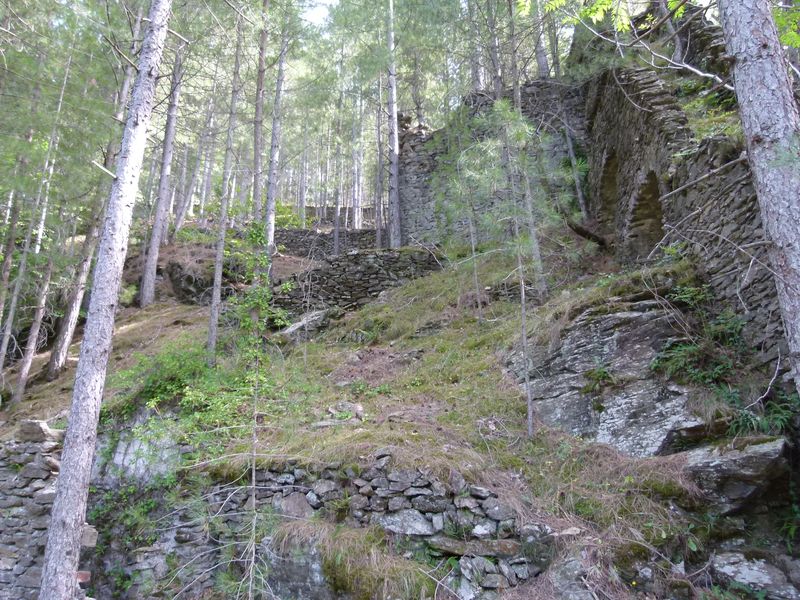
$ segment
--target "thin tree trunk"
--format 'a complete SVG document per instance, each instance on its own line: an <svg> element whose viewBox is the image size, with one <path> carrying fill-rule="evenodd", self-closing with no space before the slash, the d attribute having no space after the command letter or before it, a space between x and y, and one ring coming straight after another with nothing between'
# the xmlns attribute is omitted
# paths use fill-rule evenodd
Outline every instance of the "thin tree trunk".
<svg viewBox="0 0 800 600"><path fill-rule="evenodd" d="M65 68L64 78L63 78L56 109L55 118L49 140L42 176L42 181L44 184L44 199L37 229L34 253L38 254L41 248L45 227L46 218L48 209L50 183L54 170L54 163L58 145L58 131L64 96L70 73L73 55L74 45L70 51Z"/></svg>
<svg viewBox="0 0 800 600"><path fill-rule="evenodd" d="M494 95L496 101L502 99L504 86L503 81L502 65L500 53L500 48L499 35L497 27L498 0L489 0L487 11L487 24L489 31L490 40L489 53L492 69L492 79Z"/></svg>
<svg viewBox="0 0 800 600"><path fill-rule="evenodd" d="M229 203L233 193L233 186L231 181L237 113L237 106L240 89L240 59L242 44L242 23L241 18L237 18L237 37L232 84L227 137L223 170L223 183L215 258L215 264L207 345L208 361L209 366L214 366L216 362L216 352L219 316L221 307L221 296L222 276Z"/></svg>
<svg viewBox="0 0 800 600"><path fill-rule="evenodd" d="M171 91L164 137L160 179L155 217L152 228L142 276L139 304L143 308L153 303L155 299L155 285L160 247L167 227L170 196L170 182L175 138L183 72L183 53L185 46L181 45L176 51L171 82Z"/></svg>
<svg viewBox="0 0 800 600"><path fill-rule="evenodd" d="M308 177L308 144L306 127L304 124L303 131L303 152L301 162L301 173L298 197L298 212L301 228L306 228L306 208Z"/></svg>
<svg viewBox="0 0 800 600"><path fill-rule="evenodd" d="M527 324L527 310L526 283L524 273L524 266L522 256L522 251L518 242L516 247L518 279L520 290L521 341L521 346L524 365L523 369L524 375L524 384L526 395L526 409L527 417L526 421L528 438L532 438L534 433L534 415L533 400L530 382L530 366ZM516 215L513 220L515 238L519 239L519 227Z"/></svg>
<svg viewBox="0 0 800 600"><path fill-rule="evenodd" d="M100 221L99 217L94 220L84 241L80 262L76 271L66 306L48 362L46 377L48 381L55 380L64 369L77 325L93 258L98 245L100 230ZM126 65L123 80L115 99L115 121L122 122L124 118L132 84L134 79L135 71L132 65ZM117 156L117 142L112 139L107 145L103 166L110 171L114 167ZM130 48L131 57L135 55L137 42L140 32L143 13L143 9L140 5L133 29L133 37ZM99 208L99 212L103 212L104 204L101 197L95 203ZM150 176L152 180L155 161L151 159ZM107 189L105 185L99 185L100 195Z"/></svg>
<svg viewBox="0 0 800 600"><path fill-rule="evenodd" d="M796 386L800 392L800 238L800 161L798 157L798 141L800 137L800 117L793 95L787 66L772 14L770 0L719 0L719 10L729 56L734 57L733 73L748 155L765 230L771 245L770 254L786 336L790 352L790 361Z"/></svg>
<svg viewBox="0 0 800 600"><path fill-rule="evenodd" d="M550 43L550 50L552 61L553 73L556 78L561 78L561 64L558 31L555 19L553 13L549 13L545 15L546 22L545 25L546 26Z"/></svg>
<svg viewBox="0 0 800 600"><path fill-rule="evenodd" d="M266 239L268 251L271 257L275 252L274 238L275 234L276 206L278 191L282 121L281 106L285 74L285 67L290 38L289 25L289 18L285 15L281 35L281 46L278 60L276 84L273 111L269 167L266 214Z"/></svg>
<svg viewBox="0 0 800 600"><path fill-rule="evenodd" d="M210 201L212 190L212 179L217 137L212 135L206 157L204 171L204 181L201 195L199 203L199 219L204 226L206 222L206 204ZM214 125L212 120L212 131Z"/></svg>
<svg viewBox="0 0 800 600"><path fill-rule="evenodd" d="M389 0L387 41L389 54L388 85L389 140L389 248L399 248L403 243L400 216L399 177L399 130L397 100L397 87L394 32L394 0Z"/></svg>
<svg viewBox="0 0 800 600"><path fill-rule="evenodd" d="M258 67L256 89L254 123L254 135L253 186L253 217L255 222L262 222L263 171L263 137L264 83L266 67L266 58L268 31L267 26L267 14L269 6L269 0L263 0L261 17L262 25L260 33Z"/></svg>
<svg viewBox="0 0 800 600"><path fill-rule="evenodd" d="M12 405L19 404L23 399L33 359L36 353L39 335L46 308L46 304L54 266L54 250L51 250L45 272L42 276L37 303L29 331L25 349L21 359L17 383L11 401Z"/></svg>
<svg viewBox="0 0 800 600"><path fill-rule="evenodd" d="M475 12L475 0L467 0L467 6L469 26L471 36L470 51L470 78L472 91L478 91L482 89L483 85L481 63L481 50L479 42L480 37L478 33L478 27Z"/></svg>
<svg viewBox="0 0 800 600"><path fill-rule="evenodd" d="M51 352L47 368L47 380L51 381L56 379L63 370L67 360L70 347L79 318L80 311L93 259L99 238L99 222L95 220L84 242L81 259L77 270L58 333Z"/></svg>
<svg viewBox="0 0 800 600"><path fill-rule="evenodd" d="M9 226L6 235L6 240L4 248L4 254L2 266L0 273L0 321L4 312L13 260L13 255L16 244L16 233L18 224L20 217L20 202L13 196Z"/></svg>
<svg viewBox="0 0 800 600"><path fill-rule="evenodd" d="M145 148L147 130L152 112L156 83L167 31L171 0L153 0L149 14L150 24L141 52L138 73L111 194L99 252L87 322L73 393L73 397L61 460L61 466L46 545L42 583L38 600L73 600L76 595L78 562L92 465L95 448L99 415L112 339L117 304L132 215Z"/></svg>
<svg viewBox="0 0 800 600"><path fill-rule="evenodd" d="M31 220L28 225L16 276L16 279L10 300L8 313L5 318L3 330L2 341L0 341L0 372L4 368L7 356L9 344L13 333L13 327L16 316L16 312L23 285L27 275L28 261L36 222L33 215L36 214L40 205L40 198L38 194L32 212Z"/></svg>
<svg viewBox="0 0 800 600"><path fill-rule="evenodd" d="M513 91L513 101L514 107L517 111L521 111L522 104L521 99L521 89L518 62L518 54L516 30L516 0L508 0L509 22L509 43L511 48L510 53L510 66Z"/></svg>
<svg viewBox="0 0 800 600"><path fill-rule="evenodd" d="M578 168L578 164L571 133L567 127L564 131L566 141L576 193L576 197L583 219L588 218L588 211L583 189L580 173Z"/></svg>

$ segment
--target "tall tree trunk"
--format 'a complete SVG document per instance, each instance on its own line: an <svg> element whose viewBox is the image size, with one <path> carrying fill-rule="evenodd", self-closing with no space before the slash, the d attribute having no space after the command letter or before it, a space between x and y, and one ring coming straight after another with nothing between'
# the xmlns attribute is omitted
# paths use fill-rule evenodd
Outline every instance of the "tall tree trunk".
<svg viewBox="0 0 800 600"><path fill-rule="evenodd" d="M510 65L511 76L513 89L513 103L516 110L521 111L522 104L521 101L521 89L518 62L518 42L516 34L516 0L508 0L509 22Z"/></svg>
<svg viewBox="0 0 800 600"><path fill-rule="evenodd" d="M216 362L216 352L219 316L221 307L221 294L222 276L229 203L233 193L233 187L231 174L234 155L234 146L237 115L237 107L240 90L240 60L242 44L242 19L237 17L237 37L229 114L228 128L223 169L223 183L215 258L215 264L207 344L208 360L209 366L214 366Z"/></svg>
<svg viewBox="0 0 800 600"><path fill-rule="evenodd" d="M97 217L92 223L83 245L80 262L76 271L65 309L47 366L47 381L55 380L64 368L77 324L93 259L99 239L100 221ZM122 83L116 95L114 120L121 123L125 115L131 87L136 72L132 65L126 65ZM117 142L113 138L107 145L103 165L108 171L114 167L117 157ZM133 37L130 48L131 57L135 55L144 10L140 5L133 29ZM101 213L105 207L101 196L95 203ZM108 187L100 184L98 194L103 194ZM151 160L151 178L155 162Z"/></svg>
<svg viewBox="0 0 800 600"><path fill-rule="evenodd" d="M108 360L111 348L115 316L133 209L135 201L155 94L156 83L167 31L171 0L153 0L149 15L150 25L141 51L137 78L111 193L99 251L87 321L75 382L71 407L62 455L60 472L46 545L40 600L72 600L76 595L78 562L100 411Z"/></svg>
<svg viewBox="0 0 800 600"><path fill-rule="evenodd" d="M399 130L397 100L397 88L394 29L394 0L389 0L387 39L389 55L388 86L389 148L389 248L399 248L402 244L402 232L400 218L399 171Z"/></svg>
<svg viewBox="0 0 800 600"><path fill-rule="evenodd" d="M38 254L41 248L44 233L49 201L49 196L50 184L54 170L54 163L58 145L58 131L64 96L69 77L73 56L74 44L70 51L67 61L57 104L55 118L49 139L47 152L42 175L42 182L44 186L44 198L36 234L36 239L34 247L34 253Z"/></svg>
<svg viewBox="0 0 800 600"><path fill-rule="evenodd" d="M503 95L503 79L502 64L500 52L500 44L497 20L498 6L498 0L488 0L487 15L487 25L489 32L490 40L489 53L492 69L492 81L495 100L501 99Z"/></svg>
<svg viewBox="0 0 800 600"><path fill-rule="evenodd" d="M16 276L16 280L12 292L10 299L8 312L5 317L3 328L2 339L0 342L0 372L4 368L6 361L8 349L13 332L13 327L16 317L16 313L24 282L27 275L28 264L36 221L34 216L38 211L40 205L41 199L38 194L33 207L31 218L27 228Z"/></svg>
<svg viewBox="0 0 800 600"><path fill-rule="evenodd" d="M168 221L168 212L171 195L170 182L179 105L183 72L183 53L185 46L181 45L176 51L171 82L171 91L162 150L161 172L156 210L142 275L139 304L143 308L153 303L155 299L155 284L160 246L164 237Z"/></svg>
<svg viewBox="0 0 800 600"><path fill-rule="evenodd" d="M467 0L467 14L471 39L470 48L470 78L472 91L480 91L483 87L483 83L481 63L481 52L479 30L476 18L475 4L476 0Z"/></svg>
<svg viewBox="0 0 800 600"><path fill-rule="evenodd" d="M266 214L266 238L268 251L271 256L275 251L274 237L275 233L276 206L278 191L282 121L281 106L285 74L285 67L290 38L289 25L289 18L287 14L284 18L281 34L281 44L279 56L273 111L269 167Z"/></svg>
<svg viewBox="0 0 800 600"><path fill-rule="evenodd" d="M261 15L262 24L259 42L259 52L255 103L254 126L253 195L253 217L255 222L261 222L262 218L263 174L263 122L264 102L267 41L268 37L267 22L267 14L269 6L269 0L263 0Z"/></svg>
<svg viewBox="0 0 800 600"><path fill-rule="evenodd" d="M376 245L377 249L383 248L383 224L382 209L384 189L384 164L382 132L383 115L382 100L382 82L379 74L377 89L378 89L378 99L376 107L376 115L375 119L376 129L376 180L374 205L375 215L376 237Z"/></svg>
<svg viewBox="0 0 800 600"><path fill-rule="evenodd" d="M545 26L546 26L550 43L550 51L554 76L557 78L561 78L561 63L558 32L555 18L552 13L547 13L545 16Z"/></svg>
<svg viewBox="0 0 800 600"><path fill-rule="evenodd" d="M16 245L16 236L17 228L20 217L20 203L16 197L12 197L12 202L11 211L4 249L2 268L0 271L0 321L2 321L9 285L10 275L13 263L13 256Z"/></svg>
<svg viewBox="0 0 800 600"><path fill-rule="evenodd" d="M733 73L748 155L765 230L771 245L770 254L786 336L790 351L790 362L797 387L800 392L800 160L798 146L800 138L800 117L793 95L786 62L772 15L770 0L719 0L719 7L728 53L734 59Z"/></svg>
<svg viewBox="0 0 800 600"><path fill-rule="evenodd" d="M543 79L549 78L550 74L550 70L545 43L545 15L543 10L541 0L536 0L537 21L536 44L535 51L538 73L539 77Z"/></svg>

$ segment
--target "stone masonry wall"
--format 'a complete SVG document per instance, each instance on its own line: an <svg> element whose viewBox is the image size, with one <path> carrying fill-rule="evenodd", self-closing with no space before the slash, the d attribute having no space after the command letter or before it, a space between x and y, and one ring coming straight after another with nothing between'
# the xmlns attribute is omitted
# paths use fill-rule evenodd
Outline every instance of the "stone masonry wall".
<svg viewBox="0 0 800 600"><path fill-rule="evenodd" d="M588 161L591 210L605 231L615 235L618 254L625 260L647 259L657 244L680 243L694 256L722 307L729 307L745 319L745 336L761 353L762 361L774 360L783 343L782 327L760 214L749 167L745 159L731 164L745 154L739 142L723 136L696 141L687 125L686 118L668 87L652 71L630 69L604 73L587 86Z"/></svg>
<svg viewBox="0 0 800 600"><path fill-rule="evenodd" d="M240 480L214 483L197 498L187 499L148 515L156 535L149 544L130 552L116 542L130 532L114 529L122 524L111 524L111 538L95 551L84 551L81 564L93 570L80 573L82 581L90 580L96 597L130 599L172 597L178 589L191 598L205 597L216 586L219 573L243 571L250 533L249 519L257 512L262 523L257 543L257 560L267 563L267 583L279 599L302 597L307 600L332 600L340 597L327 582L319 552L310 546L283 552L273 542L274 531L283 519L313 522L319 519L355 528L373 526L384 530L387 536L459 560L459 574L451 574L445 583L463 599L494 600L498 591L517 585L545 570L554 554L555 532L542 523L524 522L497 491L469 483L455 470L444 480L425 470L395 468L391 447L376 451L359 467L344 467L341 462L305 467L293 461L256 470L255 488ZM60 435L41 422L24 422L16 441L0 446L0 474L4 475L0 498L3 508L0 535L0 600L37 598L44 547L58 469ZM139 457L113 464L114 483L95 473L93 501L98 502L108 490L144 488L151 474L138 472ZM85 546L94 547L98 533L90 526L84 532ZM96 523L99 530L109 527L109 523Z"/></svg>
<svg viewBox="0 0 800 600"><path fill-rule="evenodd" d="M275 229L275 243L280 248L284 248L286 253L296 256L316 258L323 258L333 253L333 232L321 232L311 229ZM356 250L376 250L376 232L372 230L344 230L340 230L340 253L345 253ZM384 234L382 240L385 248L388 239Z"/></svg>
<svg viewBox="0 0 800 600"><path fill-rule="evenodd" d="M295 314L301 314L315 309L336 307L350 309L364 305L376 297L380 292L441 268L436 255L425 249L404 249L376 252L359 252L328 258L322 266L293 276L286 281L276 280L274 304ZM281 291L289 283L290 291Z"/></svg>
<svg viewBox="0 0 800 600"><path fill-rule="evenodd" d="M25 600L38 598L51 507L54 499L63 432L49 429L43 422L22 422L16 440L0 445L0 600ZM88 526L84 531L84 546L92 546L97 534Z"/></svg>
<svg viewBox="0 0 800 600"><path fill-rule="evenodd" d="M438 199L433 180L437 169L447 166L442 162L447 149L447 129L432 132L423 127L410 127L400 131L400 197L401 231L403 243L408 245L420 243L440 243L446 235L454 234L466 237L469 226L465 220L445 214ZM564 130L569 130L576 146L582 147L585 137L582 89L551 81L534 81L524 85L521 90L522 112L546 138L544 147L549 165L558 165L568 157ZM493 102L491 95L477 93L466 98L465 103L472 116L490 108ZM484 214L493 209L493 200L480 200L473 198L475 213ZM506 98L511 101L512 91L506 90Z"/></svg>

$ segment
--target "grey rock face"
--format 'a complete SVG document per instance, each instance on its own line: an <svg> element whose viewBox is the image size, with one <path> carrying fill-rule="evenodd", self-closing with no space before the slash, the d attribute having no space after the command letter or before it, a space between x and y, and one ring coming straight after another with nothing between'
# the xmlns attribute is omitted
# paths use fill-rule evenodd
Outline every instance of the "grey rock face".
<svg viewBox="0 0 800 600"><path fill-rule="evenodd" d="M752 499L756 497L773 481L786 473L788 466L786 458L787 441L781 438L767 441L758 440L738 448L712 446L695 449L687 453L687 469L712 504L711 509L723 514L734 512L742 508Z"/></svg>
<svg viewBox="0 0 800 600"><path fill-rule="evenodd" d="M655 301L641 301L622 305L618 311L610 312L603 307L586 310L563 330L560 346L552 352L538 347L530 367L531 385L537 416L546 423L587 439L608 444L631 456L651 456L669 451L673 439L704 424L687 407L692 391L685 387L659 381L652 372L651 364L666 341L677 336L672 326L674 315ZM524 379L524 366L519 352L510 357L511 370L520 381ZM591 374L601 368L609 375L607 381L593 379Z"/></svg>

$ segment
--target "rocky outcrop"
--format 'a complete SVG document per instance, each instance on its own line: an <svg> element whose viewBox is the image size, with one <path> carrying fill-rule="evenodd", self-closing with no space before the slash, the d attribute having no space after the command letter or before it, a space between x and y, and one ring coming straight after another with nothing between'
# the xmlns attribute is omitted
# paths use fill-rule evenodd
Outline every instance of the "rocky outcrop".
<svg viewBox="0 0 800 600"><path fill-rule="evenodd" d="M671 453L676 442L684 444L694 436L703 434L704 422L690 411L691 397L699 391L672 382L660 380L650 368L658 353L668 341L676 337L676 313L655 300L632 302L612 302L610 306L588 308L566 326L555 349L545 346L536 347L530 365L524 366L520 352L512 353L508 364L518 381L523 382L525 369L529 371L536 415L545 423L589 440L608 444L629 455L642 456Z"/></svg>
<svg viewBox="0 0 800 600"><path fill-rule="evenodd" d="M379 252L352 252L341 256L328 258L322 266L293 276L286 280L275 282L274 304L296 315L329 308L351 309L362 306L375 298L383 291L442 268L437 255L425 249L406 248Z"/></svg>

